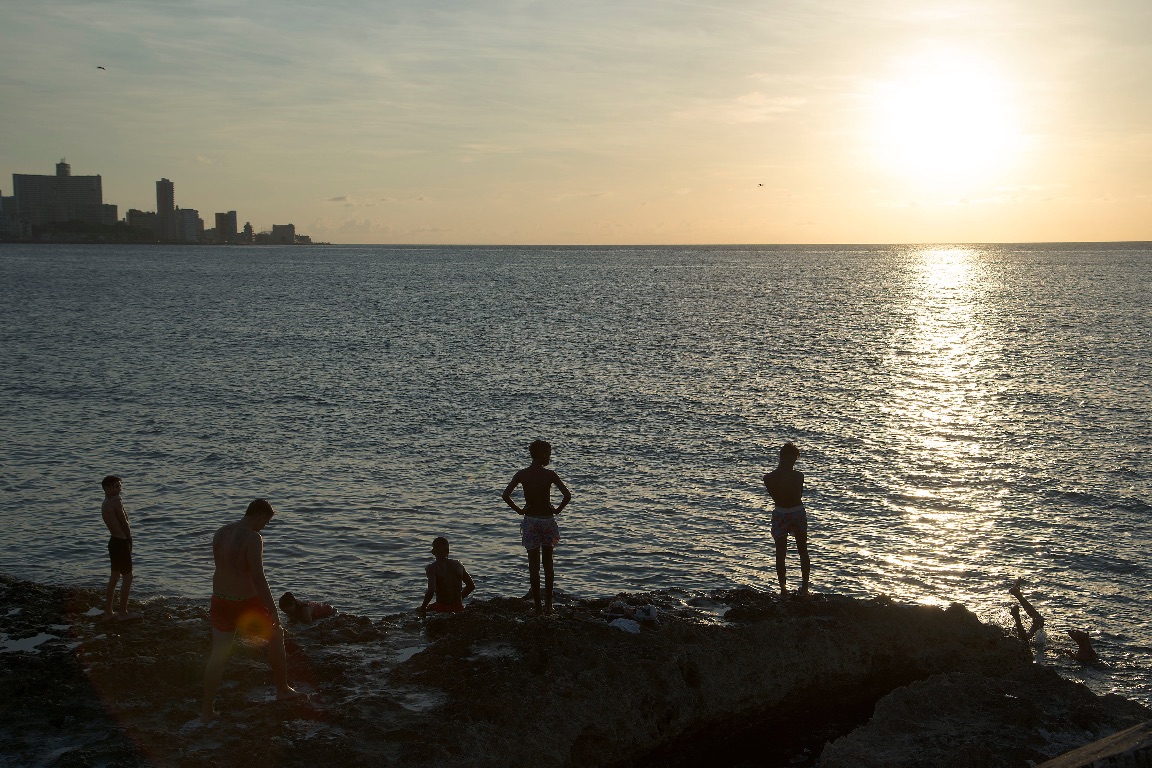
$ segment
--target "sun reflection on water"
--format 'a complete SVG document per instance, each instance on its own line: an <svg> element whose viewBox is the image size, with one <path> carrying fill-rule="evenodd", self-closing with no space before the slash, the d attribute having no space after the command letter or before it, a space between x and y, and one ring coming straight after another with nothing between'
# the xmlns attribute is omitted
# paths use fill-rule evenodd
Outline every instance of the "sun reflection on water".
<svg viewBox="0 0 1152 768"><path fill-rule="evenodd" d="M890 577L894 574L897 594L903 581L908 585L903 597L929 603L963 601L965 577L988 555L985 535L995 525L1001 494L987 491L981 428L991 411L990 393L980 379L993 345L984 329L981 301L981 252L970 248L928 248L911 254L905 320L890 349L891 388L881 405L889 432L881 437L892 450L893 460L899 464L888 477L889 493L885 507L900 518L907 546L881 560ZM893 582L888 582L884 591L893 591Z"/></svg>

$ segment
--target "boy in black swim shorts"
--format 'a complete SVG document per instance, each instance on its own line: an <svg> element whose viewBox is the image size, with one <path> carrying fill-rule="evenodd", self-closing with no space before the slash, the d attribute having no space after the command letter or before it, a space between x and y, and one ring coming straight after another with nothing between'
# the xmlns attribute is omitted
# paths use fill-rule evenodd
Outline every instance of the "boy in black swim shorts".
<svg viewBox="0 0 1152 768"><path fill-rule="evenodd" d="M105 496L102 506L102 516L110 534L108 549L111 566L111 573L107 587L104 619L124 620L136 617L128 613L127 606L133 577L131 528L122 501L121 495L123 486L121 477L108 475L101 481ZM123 579L120 593L119 612L114 610L114 600L116 587L121 578Z"/></svg>

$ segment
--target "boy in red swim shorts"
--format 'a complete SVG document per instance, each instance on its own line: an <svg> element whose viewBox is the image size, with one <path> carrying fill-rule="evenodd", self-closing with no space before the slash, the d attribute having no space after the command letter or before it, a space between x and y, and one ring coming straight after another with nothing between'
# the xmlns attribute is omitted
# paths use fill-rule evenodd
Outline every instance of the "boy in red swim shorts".
<svg viewBox="0 0 1152 768"><path fill-rule="evenodd" d="M249 505L242 519L221 527L212 539L215 567L210 613L212 629L212 647L206 668L200 722L207 723L215 718L214 701L236 632L261 638L267 642L269 658L279 701L304 696L287 684L283 631L263 568L262 557L263 540L259 533L271 520L276 511L268 501L258 498Z"/></svg>

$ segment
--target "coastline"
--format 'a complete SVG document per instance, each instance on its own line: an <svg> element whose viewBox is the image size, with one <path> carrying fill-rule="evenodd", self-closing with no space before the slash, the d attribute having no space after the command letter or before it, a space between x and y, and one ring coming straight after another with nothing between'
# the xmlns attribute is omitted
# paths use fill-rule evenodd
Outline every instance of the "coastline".
<svg viewBox="0 0 1152 768"><path fill-rule="evenodd" d="M135 607L144 618L123 624L99 621L100 590L48 586L1 576L0 648L0 674L9 696L0 719L0 759L19 765L303 766L308 765L500 766L813 765L931 765L932 750L953 765L1028 766L1151 718L1151 710L1115 695L1100 696L1032 662L1026 648L956 604L945 609L825 595L785 603L749 590L723 590L692 597L673 591L616 596L628 604L656 606L659 623L645 622L636 635L608 625L602 613L611 600L559 600L556 617L529 618L529 603L513 597L473 602L462 616L421 619L411 612L374 619L344 614L289 630L289 679L311 696L307 702L274 703L268 667L259 648L237 644L217 704L222 718L209 728L185 728L195 713L208 643L207 605L163 596L146 597Z"/></svg>

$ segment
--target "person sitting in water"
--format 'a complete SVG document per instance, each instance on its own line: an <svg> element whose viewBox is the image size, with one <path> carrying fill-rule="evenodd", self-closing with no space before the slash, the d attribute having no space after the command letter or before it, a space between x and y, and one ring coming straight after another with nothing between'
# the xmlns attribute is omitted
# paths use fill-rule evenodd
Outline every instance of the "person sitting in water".
<svg viewBox="0 0 1152 768"><path fill-rule="evenodd" d="M292 621L302 623L310 623L315 620L332 616L337 612L331 604L312 601L298 601L291 592L285 592L279 600L279 607L288 617Z"/></svg>
<svg viewBox="0 0 1152 768"><path fill-rule="evenodd" d="M460 612L464 610L463 599L474 591L475 584L460 561L448 558L449 550L449 541L444 537L437 537L433 542L432 551L436 559L424 569L428 580L427 589L422 603L418 610L424 616L429 607L435 612ZM436 602L429 605L434 597Z"/></svg>
<svg viewBox="0 0 1152 768"><path fill-rule="evenodd" d="M1021 593L1022 579L1018 578L1012 587L1008 590L1019 602L1020 606L1013 605L1009 608L1015 623L1014 631L1017 637L1026 644L1035 639L1044 626L1044 620L1042 616ZM1084 663L1094 663L1100 659L1091 643L1089 635L1081 630L1071 629L1065 633L1078 645L1075 650L1063 649L1058 653L1062 655ZM1021 605L1030 618L1030 625L1026 630L1021 620L1020 611Z"/></svg>

